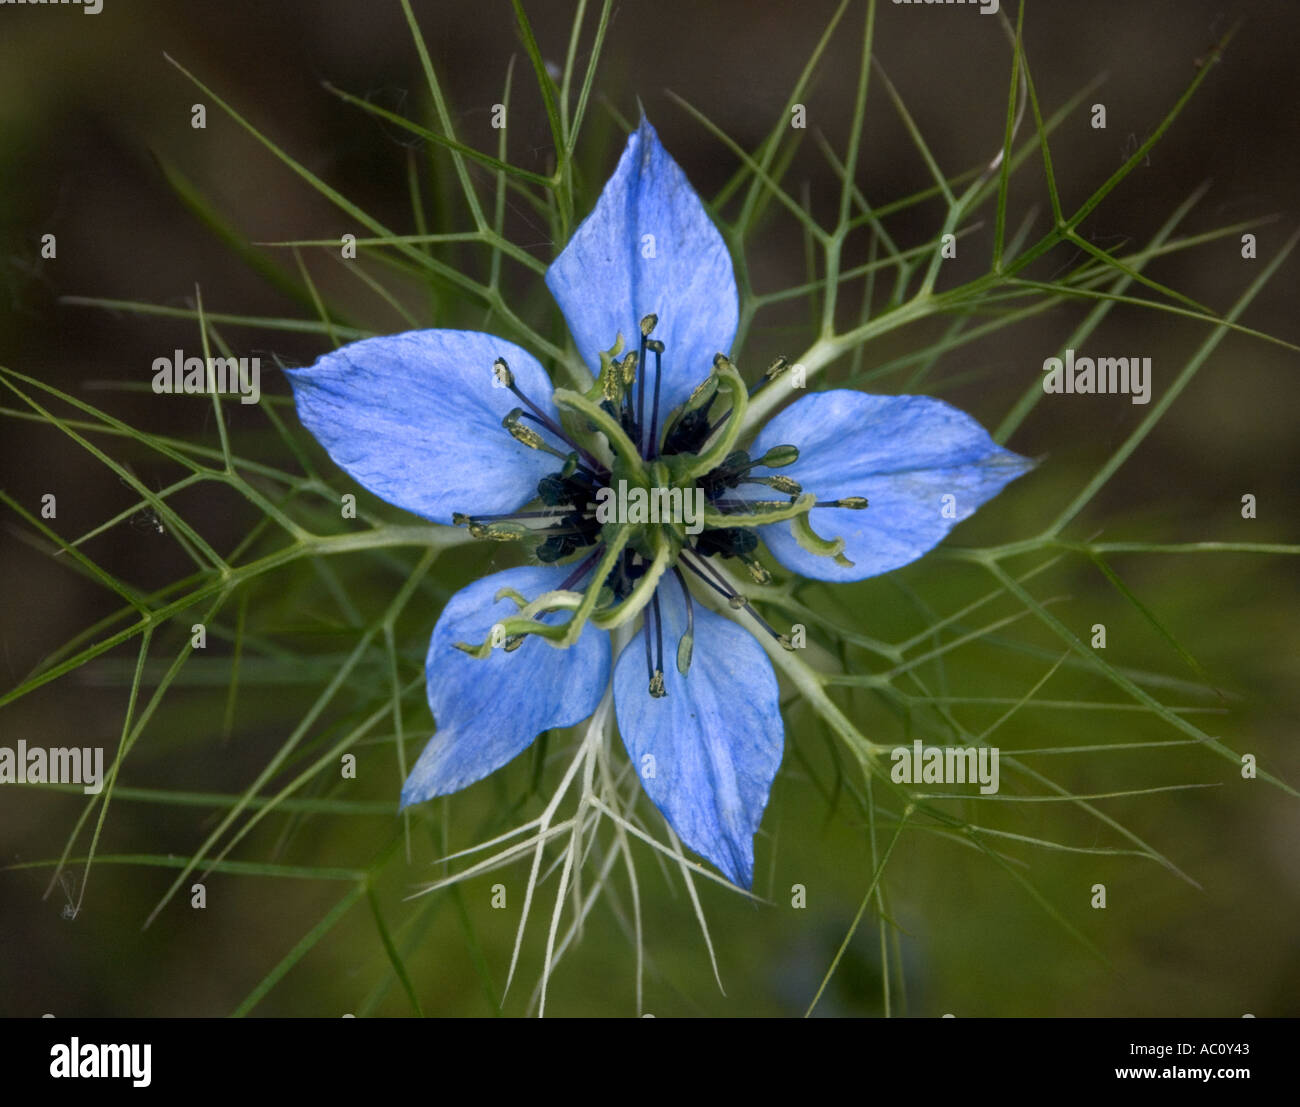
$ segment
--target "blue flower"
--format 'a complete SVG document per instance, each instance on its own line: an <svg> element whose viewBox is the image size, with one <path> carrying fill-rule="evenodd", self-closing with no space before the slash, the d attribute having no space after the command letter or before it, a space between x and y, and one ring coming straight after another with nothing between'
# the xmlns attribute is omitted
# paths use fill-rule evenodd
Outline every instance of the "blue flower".
<svg viewBox="0 0 1300 1107"><path fill-rule="evenodd" d="M752 885L753 844L784 749L777 683L767 652L744 627L704 605L691 589L739 612L788 649L792 644L759 617L719 563L733 561L751 581L770 579L755 553L761 539L778 563L807 578L858 581L914 561L1031 464L996 445L972 418L937 399L840 390L807 394L773 417L745 450L738 447L747 400L759 388L773 388L789 367L781 358L751 388L727 356L738 325L738 297L728 249L681 170L643 118L594 208L545 275L596 383L588 393L553 387L540 363L524 349L489 334L454 330L415 331L353 343L289 373L300 418L338 465L377 496L437 523L467 525L476 537L523 543L530 562L474 582L450 598L434 628L426 663L428 698L437 727L402 789L402 807L465 788L512 760L544 730L577 724L593 713L612 682L619 731L646 792L683 841L743 888ZM640 628L614 660L611 632L640 617Z"/></svg>

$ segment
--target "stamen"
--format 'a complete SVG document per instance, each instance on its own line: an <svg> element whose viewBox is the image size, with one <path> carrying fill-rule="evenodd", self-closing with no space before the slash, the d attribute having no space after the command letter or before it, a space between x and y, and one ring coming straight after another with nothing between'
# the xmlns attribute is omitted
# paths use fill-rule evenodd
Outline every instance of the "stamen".
<svg viewBox="0 0 1300 1107"><path fill-rule="evenodd" d="M664 685L663 662L663 623L657 589L652 598L652 606L655 624L656 652L654 673L651 678L649 689L650 695L655 698L661 698L667 695Z"/></svg>
<svg viewBox="0 0 1300 1107"><path fill-rule="evenodd" d="M734 409L734 405L721 416L717 422L709 426L708 430L704 437L705 443L721 428L728 422ZM715 354L713 364L716 372L726 367L734 368L734 366L725 355L720 352Z"/></svg>
<svg viewBox="0 0 1300 1107"><path fill-rule="evenodd" d="M514 541L524 539L528 534L528 529L521 524L501 523L488 524L470 523L468 528L471 535L476 538L500 541Z"/></svg>
<svg viewBox="0 0 1300 1107"><path fill-rule="evenodd" d="M603 402L611 404L620 397L623 390L621 364L616 360L623 350L624 346L623 334L619 332L612 347L608 350L599 352L600 368L598 379L599 390Z"/></svg>
<svg viewBox="0 0 1300 1107"><path fill-rule="evenodd" d="M714 589L726 598L733 609L744 610L775 640L785 649L790 650L794 648L789 637L777 631L752 607L747 598L732 589L720 575L715 580L713 574L717 571L705 560L699 558L699 565L695 564L696 559L689 557L683 552L681 562Z"/></svg>
<svg viewBox="0 0 1300 1107"><path fill-rule="evenodd" d="M685 579L680 569L674 566L673 572L682 590L687 616L687 630L679 640L677 654L677 665L679 673L685 677L688 673L693 654L694 628L693 600Z"/></svg>
<svg viewBox="0 0 1300 1107"><path fill-rule="evenodd" d="M744 555L737 555L746 567L752 580L759 585L764 585L771 582L771 573L755 558Z"/></svg>
<svg viewBox="0 0 1300 1107"><path fill-rule="evenodd" d="M782 375L790 366L788 359L783 356L778 356L765 372L763 377L750 388L749 395L751 399L763 389Z"/></svg>
<svg viewBox="0 0 1300 1107"><path fill-rule="evenodd" d="M645 648L646 666L648 677L648 693L656 699L666 696L662 666L662 625L657 592L651 605L644 610L643 619L643 636ZM655 623L655 632L658 645L658 665L652 658L650 639L650 627L652 619Z"/></svg>
<svg viewBox="0 0 1300 1107"><path fill-rule="evenodd" d="M633 409L634 404L633 395L640 355L638 351L629 351L620 365L621 381L623 388L621 408L625 428L636 425Z"/></svg>
<svg viewBox="0 0 1300 1107"><path fill-rule="evenodd" d="M643 634L648 688L653 696L654 682L654 670L650 639L650 621L653 613L647 609L643 615Z"/></svg>
<svg viewBox="0 0 1300 1107"><path fill-rule="evenodd" d="M637 385L637 401L636 424L638 428L644 427L645 385L645 368L647 364L645 357L648 339L658 322L658 316L652 313L645 316L640 322L640 336L637 363L642 369ZM642 453L644 457L644 444L641 440L641 435L638 429L638 446L642 448Z"/></svg>
<svg viewBox="0 0 1300 1107"><path fill-rule="evenodd" d="M785 494L796 496L802 494L802 485L787 476L777 475L769 477L756 477L750 476L740 483L745 484L754 484L765 485Z"/></svg>
<svg viewBox="0 0 1300 1107"><path fill-rule="evenodd" d="M543 510L511 513L480 515L472 516L460 513L453 513L453 524L458 525L527 519L548 518L561 518L572 513L572 508L558 508L551 510Z"/></svg>
<svg viewBox="0 0 1300 1107"><path fill-rule="evenodd" d="M574 451L576 451L593 471L604 472L604 468L598 460L580 446L572 441L563 429L534 403L518 386L512 373L504 359L499 357L493 362L493 374L498 381L502 382L501 386L509 389L530 410L530 414L523 414L523 418L529 418L549 431Z"/></svg>
<svg viewBox="0 0 1300 1107"><path fill-rule="evenodd" d="M655 354L655 374L654 393L649 437L647 445L647 456L658 457L658 425L662 374L661 367L661 358L664 348L664 344L656 340L648 340L647 348Z"/></svg>
<svg viewBox="0 0 1300 1107"><path fill-rule="evenodd" d="M859 510L869 507L867 498L863 497L847 497L832 501L817 501L813 507L840 508Z"/></svg>
<svg viewBox="0 0 1300 1107"><path fill-rule="evenodd" d="M502 421L502 426L519 442L529 448L540 450L563 460L568 456L556 448L547 443L537 431L521 425L520 421L524 414L522 408L514 408Z"/></svg>

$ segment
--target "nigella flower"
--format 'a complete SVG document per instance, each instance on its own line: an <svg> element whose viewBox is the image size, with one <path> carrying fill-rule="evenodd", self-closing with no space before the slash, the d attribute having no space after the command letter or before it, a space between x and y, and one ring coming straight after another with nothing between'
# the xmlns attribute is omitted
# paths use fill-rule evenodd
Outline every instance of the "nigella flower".
<svg viewBox="0 0 1300 1107"><path fill-rule="evenodd" d="M739 443L747 400L759 388L773 388L788 366L780 358L751 389L727 356L738 324L738 295L728 250L687 180L644 118L592 211L545 275L581 355L598 379L588 394L552 386L540 362L519 346L485 333L434 329L358 341L289 374L300 418L342 468L375 495L437 523L466 525L476 537L524 544L530 563L488 575L452 596L435 625L426 662L428 697L437 728L402 788L403 807L462 789L511 761L543 730L577 724L593 713L613 678L614 717L644 789L684 843L746 889L752 884L753 844L784 749L777 680L765 650L746 627L701 602L732 609L759 633L792 645L758 615L721 565L732 562L750 581L770 579L755 553L761 540L779 564L810 579L851 582L895 569L921 556L1031 463L997 446L973 419L937 399L836 390L804 395L772 418L747 446ZM640 629L613 658L611 630L626 636L640 618Z"/></svg>

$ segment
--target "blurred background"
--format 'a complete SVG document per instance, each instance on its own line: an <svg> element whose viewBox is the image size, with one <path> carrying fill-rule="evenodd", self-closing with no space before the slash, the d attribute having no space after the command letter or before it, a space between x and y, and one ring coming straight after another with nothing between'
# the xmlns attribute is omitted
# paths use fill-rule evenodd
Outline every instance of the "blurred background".
<svg viewBox="0 0 1300 1107"><path fill-rule="evenodd" d="M406 167L442 154L329 93L325 82L417 120L429 117L420 62L398 3L108 0L97 17L72 8L0 7L0 361L154 432L216 443L208 404L162 401L147 391L153 358L198 344L194 323L61 302L74 295L190 307L198 284L208 311L309 319L313 313L265 279L185 207L161 167L175 167L248 242L332 237L357 229L196 90L163 56L176 59L318 176L399 233L412 233ZM894 1009L914 1015L1300 1015L1300 805L1209 752L1183 749L1050 758L1057 779L1080 793L1200 782L1208 788L1104 801L1104 809L1179 865L1197 887L1142 859L1024 850L1025 875L1107 958L1093 956L988 859L931 834L903 836L888 876L908 988ZM1025 46L1045 111L1105 76L1053 137L1052 152L1066 210L1083 201L1149 135L1235 20L1238 33L1166 138L1083 227L1098 246L1141 245L1202 182L1211 188L1182 226L1190 234L1258 217L1259 262L1243 261L1235 236L1157 261L1151 276L1224 311L1295 229L1300 163L1295 66L1300 8L1286 0L1094 0L1029 6ZM324 881L211 877L206 911L178 898L147 931L140 927L175 872L106 863L94 869L79 917L62 917L75 886L42 898L50 870L3 867L58 857L83 806L79 797L0 788L0 1015L223 1015L234 1009L345 891ZM788 754L759 841L759 885L776 906L755 908L714 885L701 886L727 995L719 994L686 896L645 857L647 1010L659 1014L795 1014L805 1009L851 922L871 875L860 816L845 802L832 815L812 777L833 771L816 724L797 707L787 716ZM1204 669L1204 679L1083 559L1068 559L1034 581L1077 634L1106 622L1110 662L1213 687L1197 725L1296 783L1297 575L1290 557L1190 556L1117 558L1116 571ZM1115 541L1298 541L1296 356L1277 346L1233 335L1070 532ZM713 195L737 161L665 92L672 89L749 149L770 130L835 4L659 0L616 4L580 157L589 198L612 169L622 140L609 108L635 119L637 98L701 195ZM997 21L972 10L879 5L875 52L949 175L987 162L1001 144L1011 56ZM225 686L215 676L173 691L128 762L123 784L227 794L246 788L322 685L280 669L248 675L231 728L224 725ZM441 76L461 141L494 150L491 110L515 57L508 156L524 169L547 173L554 150L508 2L412 4ZM1046 463L953 536L963 546L1029 536L1051 519L1148 411L1117 397L1062 397L1040 405L1007 445ZM112 597L23 540L21 519L6 511L0 548L0 691L17 686L44 657L118 607ZM408 966L426 1013L488 1015L505 976L518 908L489 910L490 879L472 882L426 918ZM0 487L30 510L56 491L59 534L78 535L132 502L130 488L55 428L0 418ZM0 743L117 745L136 649L132 644L0 710ZM944 359L926 385L994 427L1085 313L1065 305ZM808 600L881 639L902 638L989 590L990 580L955 562L930 557L904 572ZM351 1011L387 977L373 919L362 902L267 995L256 1014L327 1015ZM597 908L581 945L552 982L556 1014L632 1014L632 951L614 916ZM269 819L238 853L314 865L365 866L391 841L393 818ZM1005 749L1178 737L1145 714L1024 710L999 732ZM1088 342L1088 352L1153 356L1155 397L1209 331L1202 323L1120 308ZM927 171L877 82L872 88L858 182L876 205L929 186ZM116 801L105 829L105 852L188 855L215 823L210 809ZM1040 678L1060 646L1029 619L1004 632L1027 648L1017 658L984 642L953 656L953 694L1005 695ZM852 111L862 8L852 4L807 97L808 124L842 151ZM145 590L164 586L188 567L174 543L144 527L119 526L86 548L99 564ZM260 617L294 628L304 653L350 650L355 631L311 616L321 583L305 573L253 595ZM881 1014L878 932L868 919L818 1008L822 1014ZM273 364L307 364L327 348L321 337L223 326L238 353L262 357L264 392L288 393ZM768 291L803 279L803 241L789 220L773 219L750 244L755 286ZM1023 805L1000 825L1082 846L1123 844L1096 821L1062 805ZM320 254L310 271L358 325L388 333L405 325ZM218 550L229 550L256 520L241 501L205 490L183 506ZM520 763L452 806L461 846L505 798L527 792L532 766ZM1243 323L1297 343L1295 260L1254 301ZM386 866L380 897L393 928L421 906L402 897L435 872L427 833L406 862ZM741 356L752 366L808 344L806 310L762 316ZM814 142L805 142L786 177L823 219L834 213L839 186ZM526 4L545 58L563 62L574 5L535 0ZM225 407L243 453L289 463L254 408ZM906 722L865 692L845 700L865 734L910 743ZM410 610L398 629L414 675L438 609L434 601ZM435 591L444 596L483 571L482 551L464 549L438 563ZM408 288L402 298L431 325L478 325L459 305ZM923 204L890 223L902 248L932 238L940 211ZM1037 203L1040 234L1047 195L1036 163L1016 180L1012 226ZM1051 698L1117 698L1115 689L1083 673L1062 673ZM507 1013L518 1013L537 974L545 899ZM536 280L519 285L519 311L546 332L556 315ZM553 256L544 225L513 210L510 235L542 259ZM875 365L939 334L943 325L892 335L866 356ZM392 599L393 580L348 579L370 619ZM393 768L359 778L351 797L396 802ZM129 444L120 453L152 488L177 475ZM429 198L433 230L459 221L455 200L435 187ZM411 1011L392 981L371 1006L382 1015ZM989 228L959 263L977 274ZM1109 888L1104 912L1088 907L1095 882ZM807 909L788 907L794 882L808 887ZM416 697L407 733L430 728ZM1242 494L1258 497L1258 519L1241 519ZM1091 104L1106 105L1107 129L1091 128ZM57 236L57 258L40 257L41 235ZM207 128L191 128L193 104L207 104ZM260 253L292 272L287 250ZM1175 684L1164 701L1190 702Z"/></svg>

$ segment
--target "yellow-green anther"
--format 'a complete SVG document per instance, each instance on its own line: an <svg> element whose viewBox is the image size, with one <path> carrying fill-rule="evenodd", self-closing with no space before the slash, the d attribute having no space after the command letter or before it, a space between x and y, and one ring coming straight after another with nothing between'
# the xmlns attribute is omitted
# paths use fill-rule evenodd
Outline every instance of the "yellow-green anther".
<svg viewBox="0 0 1300 1107"><path fill-rule="evenodd" d="M517 441L532 449L541 449L545 447L545 443L540 434L530 428L524 426L519 422L523 413L523 408L516 407L503 419L502 424Z"/></svg>
<svg viewBox="0 0 1300 1107"><path fill-rule="evenodd" d="M765 484L774 489L785 494L797 496L802 492L802 487L797 481L785 476L778 475L761 479Z"/></svg>
<svg viewBox="0 0 1300 1107"><path fill-rule="evenodd" d="M664 698L667 694L664 685L664 676L661 670L655 670L649 683L649 694L655 698Z"/></svg>
<svg viewBox="0 0 1300 1107"><path fill-rule="evenodd" d="M844 497L835 502L838 507L858 510L865 509L869 506L867 497Z"/></svg>
<svg viewBox="0 0 1300 1107"><path fill-rule="evenodd" d="M613 346L608 350L599 352L600 367L596 389L602 399L616 403L621 394L622 380L622 368L617 359L624 349L624 340L620 331Z"/></svg>
<svg viewBox="0 0 1300 1107"><path fill-rule="evenodd" d="M499 383L499 387L510 389L514 383L514 379L506 361L502 358L498 358L494 361L492 369L495 378Z"/></svg>
<svg viewBox="0 0 1300 1107"><path fill-rule="evenodd" d="M789 367L790 363L784 356L778 356L772 363L765 372L765 380L770 382L780 376Z"/></svg>
<svg viewBox="0 0 1300 1107"><path fill-rule="evenodd" d="M732 609L737 610L744 609L747 605L747 600L745 596L736 592L728 598L729 605Z"/></svg>
<svg viewBox="0 0 1300 1107"><path fill-rule="evenodd" d="M795 648L792 641L788 635L780 634L776 637L778 642L786 651L793 651Z"/></svg>
<svg viewBox="0 0 1300 1107"><path fill-rule="evenodd" d="M787 444L772 447L754 464L771 468L782 468L793 464L798 460L799 454L797 447Z"/></svg>
<svg viewBox="0 0 1300 1107"><path fill-rule="evenodd" d="M652 333L658 322L658 316L652 313L643 317L640 322L640 329L643 337L647 337Z"/></svg>
<svg viewBox="0 0 1300 1107"><path fill-rule="evenodd" d="M516 541L528 535L528 528L519 523L495 523L487 524L473 523L468 527L472 537L500 541Z"/></svg>
<svg viewBox="0 0 1300 1107"><path fill-rule="evenodd" d="M629 387L635 382L637 370L638 356L637 351L630 351L624 358L621 367L623 384Z"/></svg>
<svg viewBox="0 0 1300 1107"><path fill-rule="evenodd" d="M764 585L771 582L771 575L767 569L759 562L755 559L748 557L741 556L740 558L745 565L752 580L759 585Z"/></svg>
<svg viewBox="0 0 1300 1107"><path fill-rule="evenodd" d="M603 400L616 404L621 394L620 380L621 370L617 362L612 362L601 372L601 393Z"/></svg>
<svg viewBox="0 0 1300 1107"><path fill-rule="evenodd" d="M718 384L716 376L711 375L695 387L686 405L686 410L693 411L703 406L716 395Z"/></svg>
<svg viewBox="0 0 1300 1107"><path fill-rule="evenodd" d="M665 351L665 345L662 341L654 339L648 339L646 342L646 349L661 354Z"/></svg>

